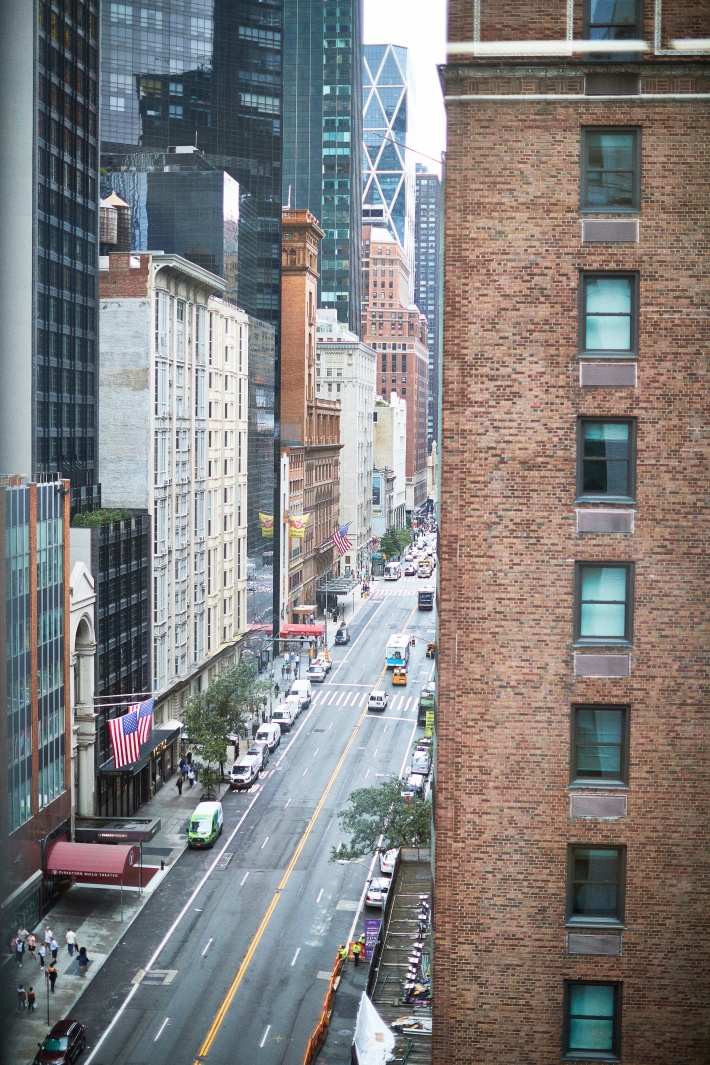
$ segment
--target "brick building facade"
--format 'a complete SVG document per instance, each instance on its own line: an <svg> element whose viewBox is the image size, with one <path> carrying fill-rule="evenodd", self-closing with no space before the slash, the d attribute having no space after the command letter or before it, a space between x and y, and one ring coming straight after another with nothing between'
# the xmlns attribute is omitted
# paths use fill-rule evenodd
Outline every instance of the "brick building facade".
<svg viewBox="0 0 710 1065"><path fill-rule="evenodd" d="M710 37L709 5L675 0L622 5L450 1L449 38L449 62L443 73L448 115L441 495L457 504L442 511L435 833L434 1065L554 1065L562 1061L617 1061L629 1065L695 1065L710 1060L708 816L708 448L708 169L710 68L699 47L672 40ZM563 39L646 40L645 53L574 53ZM475 42L552 40L561 41L554 58L510 45L509 55L476 55Z"/></svg>
<svg viewBox="0 0 710 1065"><path fill-rule="evenodd" d="M327 574L333 575L337 557L331 539L340 522L340 400L323 398L316 392L316 367L318 254L323 232L310 210L283 210L282 217L281 436L282 454L289 455L290 483L294 494L289 500L290 542L287 610L288 620L301 621L300 613L290 614L298 606L316 604L316 591ZM292 520L307 514L305 530ZM293 535L296 530L304 535Z"/></svg>
<svg viewBox="0 0 710 1065"><path fill-rule="evenodd" d="M377 394L387 399L394 390L407 404L406 506L410 513L426 500L428 370L427 321L410 299L410 270L405 253L389 232L381 227L365 225L363 229L363 287L362 340L377 351L375 389Z"/></svg>

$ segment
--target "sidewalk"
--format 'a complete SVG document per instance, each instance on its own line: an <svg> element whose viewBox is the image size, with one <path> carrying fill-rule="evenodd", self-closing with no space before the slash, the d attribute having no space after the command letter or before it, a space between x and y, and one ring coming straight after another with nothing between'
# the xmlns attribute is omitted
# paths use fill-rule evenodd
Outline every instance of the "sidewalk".
<svg viewBox="0 0 710 1065"><path fill-rule="evenodd" d="M59 972L54 995L50 994L42 967L25 952L22 967L7 953L0 964L0 978L5 1018L5 1041L7 1060L15 1065L30 1065L37 1051L37 1045L57 1021L73 1015L81 1021L81 1011L75 1007L85 987L100 969L115 947L187 846L187 828L189 816L199 800L202 791L199 781L192 790L185 785L182 796L178 795L174 775L140 811L141 817L160 818L162 827L151 842L143 845L143 863L158 870L140 894L136 888L124 888L122 903L120 889L112 886L74 884L34 930L38 944L43 941L45 925L49 924L60 947L56 966ZM78 946L86 946L90 963L85 978L80 975L76 953L71 959L66 948L65 935L70 928L76 933ZM33 1014L17 1012L17 988L20 981L26 989L33 985L37 998L37 1007ZM221 786L220 795L228 788L227 784Z"/></svg>

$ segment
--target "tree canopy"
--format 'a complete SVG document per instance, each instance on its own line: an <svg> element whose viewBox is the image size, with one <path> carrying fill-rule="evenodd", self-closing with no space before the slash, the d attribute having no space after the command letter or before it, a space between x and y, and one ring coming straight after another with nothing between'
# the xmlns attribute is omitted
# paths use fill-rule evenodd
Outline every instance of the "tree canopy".
<svg viewBox="0 0 710 1065"><path fill-rule="evenodd" d="M430 799L412 797L410 804L402 795L402 780L395 776L374 786L357 789L349 795L349 807L337 814L343 829L350 838L340 849L331 848L330 861L343 860L353 860L375 852L378 848L385 851L391 848L408 847L429 847L431 838L432 805Z"/></svg>
<svg viewBox="0 0 710 1065"><path fill-rule="evenodd" d="M209 794L219 780L221 774L218 768L226 761L228 736L245 734L250 707L259 709L268 698L271 682L259 681L255 662L244 659L233 667L219 674L206 690L196 693L191 697L182 713L183 726L198 759L203 766L202 779Z"/></svg>
<svg viewBox="0 0 710 1065"><path fill-rule="evenodd" d="M396 558L404 551L411 541L411 535L408 529L404 528L398 529L391 527L380 537L380 552L386 556L388 560L392 560Z"/></svg>

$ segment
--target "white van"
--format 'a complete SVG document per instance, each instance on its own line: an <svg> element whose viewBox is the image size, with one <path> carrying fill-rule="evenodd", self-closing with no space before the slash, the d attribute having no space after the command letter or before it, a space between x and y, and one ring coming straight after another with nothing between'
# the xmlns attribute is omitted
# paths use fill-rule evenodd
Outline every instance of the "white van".
<svg viewBox="0 0 710 1065"><path fill-rule="evenodd" d="M275 708L272 713L272 723L277 724L280 728L281 732L289 732L295 722L298 715L298 700L294 699L289 699Z"/></svg>
<svg viewBox="0 0 710 1065"><path fill-rule="evenodd" d="M388 700L388 693L382 690L374 690L369 697L367 707L368 710L383 711L387 708Z"/></svg>
<svg viewBox="0 0 710 1065"><path fill-rule="evenodd" d="M279 745L281 738L281 729L277 723L269 722L260 725L254 740L267 743L270 751L273 751Z"/></svg>
<svg viewBox="0 0 710 1065"><path fill-rule="evenodd" d="M233 766L230 775L230 786L232 790L242 790L248 788L258 779L262 766L262 758L248 754L241 757Z"/></svg>
<svg viewBox="0 0 710 1065"><path fill-rule="evenodd" d="M312 688L310 680L306 678L293 681L288 695L297 697L300 705L300 709L307 709L310 705L312 694Z"/></svg>

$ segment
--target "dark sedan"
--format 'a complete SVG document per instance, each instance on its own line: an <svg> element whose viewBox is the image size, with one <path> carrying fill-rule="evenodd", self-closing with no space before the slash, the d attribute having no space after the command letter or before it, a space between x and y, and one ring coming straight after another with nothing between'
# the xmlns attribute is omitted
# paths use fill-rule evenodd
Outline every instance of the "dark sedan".
<svg viewBox="0 0 710 1065"><path fill-rule="evenodd" d="M39 1046L39 1050L34 1060L34 1065L66 1065L75 1061L83 1050L86 1042L85 1029L81 1023L70 1019L66 1019L57 1023Z"/></svg>

